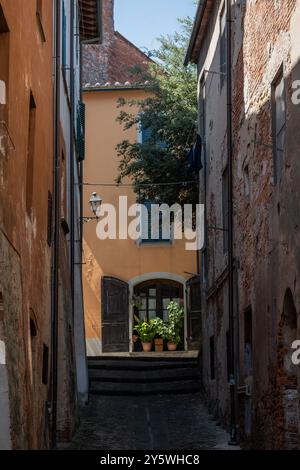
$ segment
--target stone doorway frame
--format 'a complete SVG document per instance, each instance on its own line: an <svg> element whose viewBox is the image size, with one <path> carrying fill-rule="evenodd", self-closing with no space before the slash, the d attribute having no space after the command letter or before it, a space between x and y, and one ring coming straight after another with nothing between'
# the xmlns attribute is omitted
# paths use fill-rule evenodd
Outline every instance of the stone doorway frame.
<svg viewBox="0 0 300 470"><path fill-rule="evenodd" d="M135 277L128 281L129 289L129 298L131 298L133 294L135 287L140 284L146 281L157 280L168 280L177 282L182 285L183 289L184 315L184 351L187 351L187 341L186 337L187 333L187 308L186 289L186 285L187 279L177 274L165 272L150 272ZM132 333L133 325L133 307L130 303L129 308L129 352L132 353L133 351Z"/></svg>

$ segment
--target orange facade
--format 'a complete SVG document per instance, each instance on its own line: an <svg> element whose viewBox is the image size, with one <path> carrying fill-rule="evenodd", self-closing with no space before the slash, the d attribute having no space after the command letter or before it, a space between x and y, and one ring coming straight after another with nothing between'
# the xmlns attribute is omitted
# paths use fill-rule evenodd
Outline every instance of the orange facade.
<svg viewBox="0 0 300 470"><path fill-rule="evenodd" d="M128 344L122 345L123 350L132 350L133 346L131 338L133 310L131 299L136 287L149 280L159 283L169 281L182 287L182 295L186 309L185 294L185 283L197 269L196 251L186 251L184 240L176 240L170 243L152 243L142 244L131 239L101 240L97 237L96 231L97 225L96 221L92 221L84 225L84 258L83 275L86 329L88 354L94 355L110 349L103 342L103 332L105 328L102 309L104 293L100 292L103 285L103 278L107 277L125 282L129 290L128 321L121 327L129 330L125 344L128 338ZM131 187L113 186L118 173L119 158L116 149L117 144L126 139L135 142L138 137L138 129L134 128L124 131L123 127L116 120L120 112L117 103L120 97L130 100L142 99L147 96L147 90L126 86L121 87L117 86L109 89L102 87L84 91L84 100L86 107L86 143L87 149L84 173L84 183L89 183L84 186L84 216L89 216L91 212L89 205L89 200L92 192L96 191L101 197L104 204L108 203L118 207L119 196L128 196L128 206L136 202L136 196ZM116 295L120 293L120 288L116 287ZM114 345L113 350L118 351L118 346Z"/></svg>

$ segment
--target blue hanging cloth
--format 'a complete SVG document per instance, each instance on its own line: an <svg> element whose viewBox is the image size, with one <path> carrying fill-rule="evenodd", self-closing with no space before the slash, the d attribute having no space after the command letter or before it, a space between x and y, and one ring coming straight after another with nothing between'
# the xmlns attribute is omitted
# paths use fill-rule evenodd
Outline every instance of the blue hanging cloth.
<svg viewBox="0 0 300 470"><path fill-rule="evenodd" d="M187 156L188 166L188 170L191 171L200 171L203 167L201 159L202 153L202 141L201 137L198 133L197 135L196 142L191 148Z"/></svg>

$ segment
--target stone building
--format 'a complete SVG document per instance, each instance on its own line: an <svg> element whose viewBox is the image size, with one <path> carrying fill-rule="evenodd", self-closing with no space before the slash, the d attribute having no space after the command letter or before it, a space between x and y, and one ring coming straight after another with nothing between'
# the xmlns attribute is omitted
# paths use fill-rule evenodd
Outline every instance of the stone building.
<svg viewBox="0 0 300 470"><path fill-rule="evenodd" d="M80 47L78 33L80 19L82 41L88 39L98 23L96 1L90 2L88 14L84 14L83 4L74 0L51 2L47 0L1 0L0 7L0 274L0 449L40 449L55 445L57 440L69 438L75 428L78 399L87 400L87 383L81 285L80 206L79 180L80 176L80 145L83 140L83 125L75 126L80 99Z"/></svg>
<svg viewBox="0 0 300 470"><path fill-rule="evenodd" d="M291 362L292 344L299 334L300 217L298 208L300 172L299 155L299 122L300 108L295 99L296 80L300 78L300 47L298 37L300 18L300 2L296 0L280 0L272 2L261 0L235 1L207 0L199 4L186 60L197 64L199 75L199 130L204 142L204 168L200 176L202 183L201 197L206 209L206 244L202 254L203 266L202 284L203 334L203 377L204 387L210 407L223 422L235 428L239 426L240 436L257 448L300 449L299 386L300 369Z"/></svg>

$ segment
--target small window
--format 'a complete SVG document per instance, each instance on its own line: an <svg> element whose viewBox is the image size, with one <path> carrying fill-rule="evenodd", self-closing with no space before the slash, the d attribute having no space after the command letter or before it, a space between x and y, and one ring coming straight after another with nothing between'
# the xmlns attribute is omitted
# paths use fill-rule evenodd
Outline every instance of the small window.
<svg viewBox="0 0 300 470"><path fill-rule="evenodd" d="M222 202L223 232L223 250L224 254L228 252L229 245L228 228L229 205L229 186L228 167L226 166L222 176Z"/></svg>
<svg viewBox="0 0 300 470"><path fill-rule="evenodd" d="M273 147L274 169L274 177L275 183L280 180L281 175L283 166L283 161L285 144L286 126L286 108L285 85L284 77L283 72L283 67L282 67L275 80L272 86L272 110L273 132Z"/></svg>
<svg viewBox="0 0 300 470"><path fill-rule="evenodd" d="M5 146L6 148L4 136L7 132L7 115L8 109L7 105L8 101L8 94L9 72L9 30L7 22L3 10L0 4L0 55L1 59L0 76L0 131L2 139L2 143L0 153L0 158L3 151Z"/></svg>
<svg viewBox="0 0 300 470"><path fill-rule="evenodd" d="M220 17L220 80L221 90L225 82L227 66L227 48L226 39L227 41L226 34L226 11L225 6L224 4Z"/></svg>
<svg viewBox="0 0 300 470"><path fill-rule="evenodd" d="M66 175L66 162L64 150L62 150L61 153L61 161L60 170L61 185L60 183L61 189L60 201L61 203L61 217L65 218L66 216L66 212L67 208L66 201L67 186Z"/></svg>
<svg viewBox="0 0 300 470"><path fill-rule="evenodd" d="M28 215L31 216L32 214L33 194L34 176L34 165L35 143L36 121L36 106L34 98L32 92L30 93L29 104L28 131L27 156L27 162L26 185L26 207Z"/></svg>
<svg viewBox="0 0 300 470"><path fill-rule="evenodd" d="M6 20L1 4L0 6L0 34L4 33L8 33L9 31L8 25Z"/></svg>
<svg viewBox="0 0 300 470"><path fill-rule="evenodd" d="M251 189L250 184L249 166L248 164L246 165L245 166L243 171L244 175L244 193L246 198L250 198Z"/></svg>
<svg viewBox="0 0 300 470"><path fill-rule="evenodd" d="M210 370L211 380L214 380L215 378L215 338L213 335L210 339Z"/></svg>
<svg viewBox="0 0 300 470"><path fill-rule="evenodd" d="M52 243L52 226L53 214L52 216L53 208L53 201L52 194L49 190L48 193L48 215L47 234L47 242L50 247Z"/></svg>
<svg viewBox="0 0 300 470"><path fill-rule="evenodd" d="M247 377L252 375L252 371L253 365L252 366L253 357L253 353L252 349L253 345L252 338L253 335L252 330L252 310L250 306L245 312L244 319L244 368L245 376Z"/></svg>
<svg viewBox="0 0 300 470"><path fill-rule="evenodd" d="M65 7L65 3L63 0L62 5L62 52L61 50L62 58L62 65L63 69L66 69L67 65L67 19Z"/></svg>
<svg viewBox="0 0 300 470"><path fill-rule="evenodd" d="M142 243L153 243L157 242L160 243L165 242L170 243L171 239L171 218L170 220L170 224L167 223L168 221L166 220L166 228L163 223L165 219L162 211L158 212L155 208L156 204L152 202L145 202L144 204L146 211L142 213L141 220L141 235Z"/></svg>
<svg viewBox="0 0 300 470"><path fill-rule="evenodd" d="M137 142L141 144L150 144L154 145L158 149L165 149L167 148L167 144L163 141L155 138L155 136L152 128L151 127L147 127L142 123L140 121L138 128L138 135Z"/></svg>
<svg viewBox="0 0 300 470"><path fill-rule="evenodd" d="M43 24L43 4L44 0L36 0L36 13L39 31L40 33L42 42L45 42L46 40Z"/></svg>
<svg viewBox="0 0 300 470"><path fill-rule="evenodd" d="M200 83L199 102L199 126L200 134L201 138L205 141L206 130L205 115L205 81L203 76Z"/></svg>
<svg viewBox="0 0 300 470"><path fill-rule="evenodd" d="M49 384L48 383L48 377L49 359L49 348L44 343L43 346L43 354L42 373L42 383L45 385Z"/></svg>
<svg viewBox="0 0 300 470"><path fill-rule="evenodd" d="M30 356L30 375L31 383L33 386L36 382L37 364L37 338L38 332L36 323L34 319L34 313L31 309L30 323L29 321L30 337L30 348L29 352Z"/></svg>
<svg viewBox="0 0 300 470"><path fill-rule="evenodd" d="M227 366L227 377L228 383L230 380L230 370L231 366L230 361L231 348L230 339L230 332L229 329L226 333L226 348Z"/></svg>

